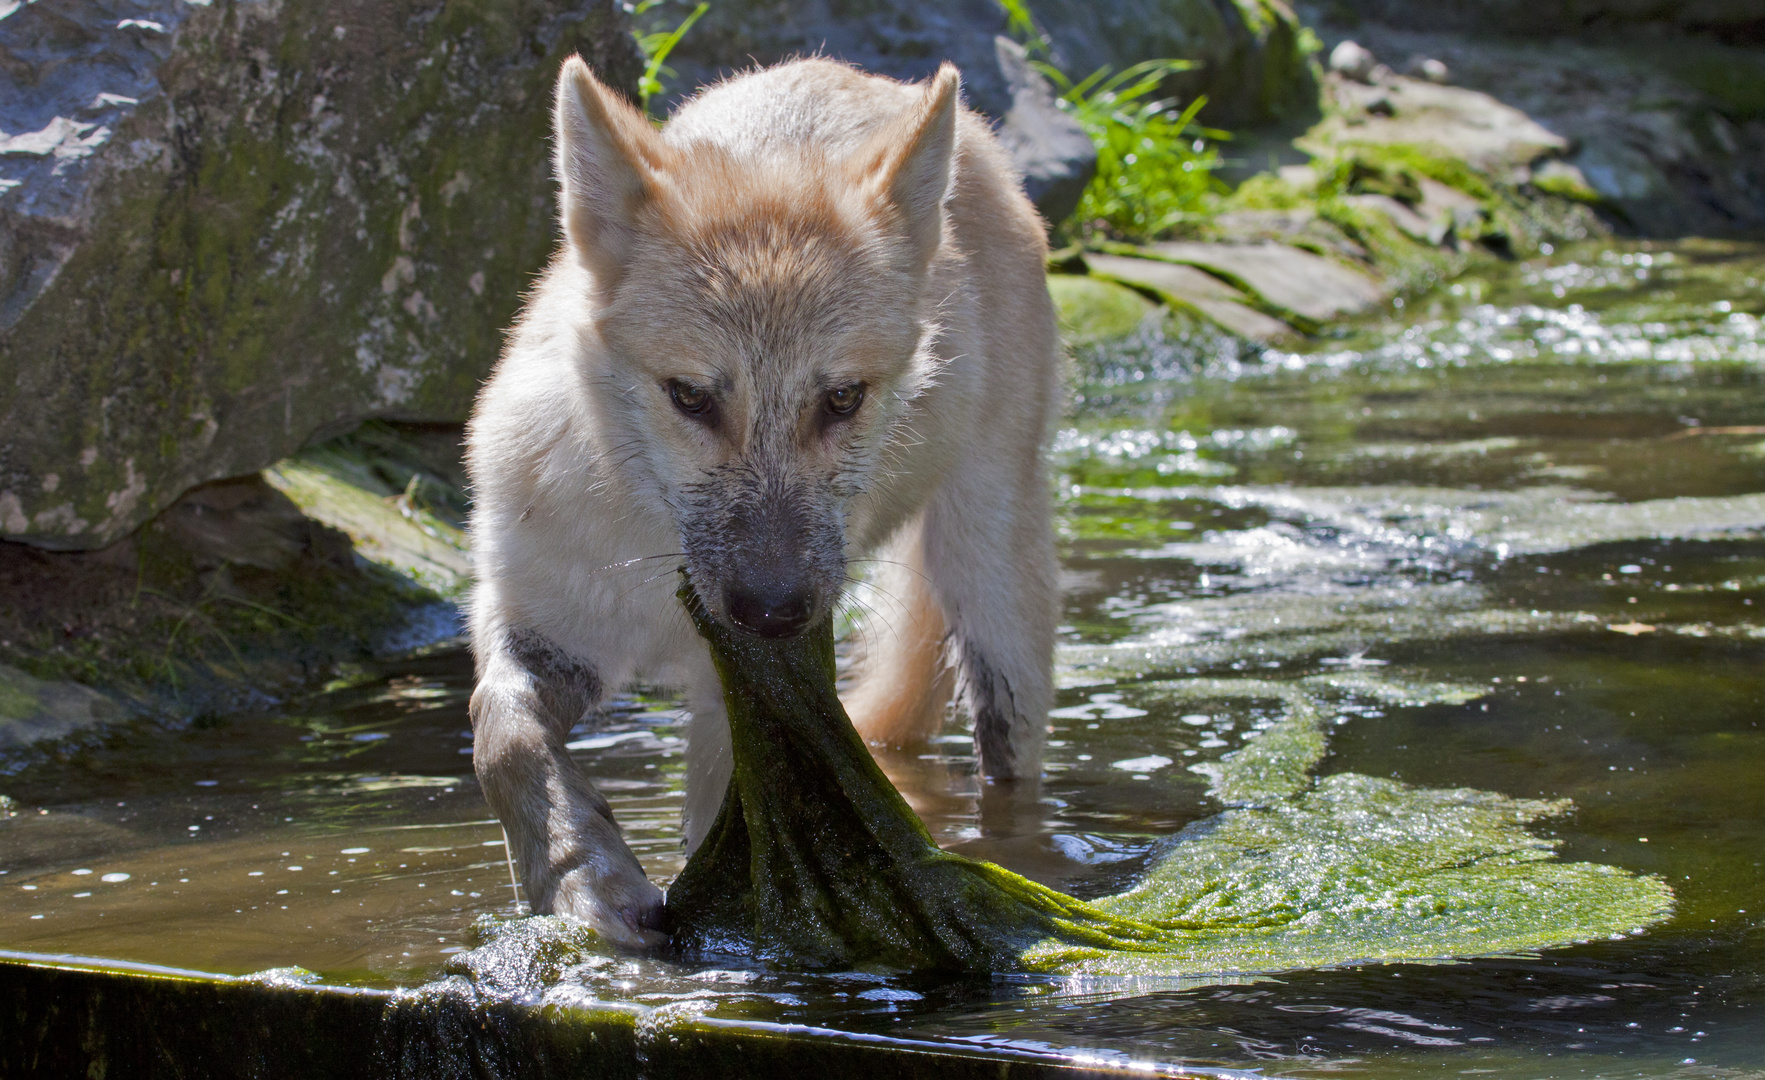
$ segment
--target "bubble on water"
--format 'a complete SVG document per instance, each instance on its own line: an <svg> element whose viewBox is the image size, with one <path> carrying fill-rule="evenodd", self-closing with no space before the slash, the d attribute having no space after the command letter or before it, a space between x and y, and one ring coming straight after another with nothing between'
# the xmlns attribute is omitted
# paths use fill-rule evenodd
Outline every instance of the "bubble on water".
<svg viewBox="0 0 1765 1080"><path fill-rule="evenodd" d="M131 875L125 872L113 872L102 875L101 881L108 883L118 883L126 881L130 879Z"/></svg>
<svg viewBox="0 0 1765 1080"><path fill-rule="evenodd" d="M861 999L873 1001L902 1002L923 1000L923 995L907 990L891 988L874 988L860 992L855 996Z"/></svg>
<svg viewBox="0 0 1765 1080"><path fill-rule="evenodd" d="M371 850L366 847L353 847L340 850L342 854L349 855L363 854L367 853Z"/></svg>
<svg viewBox="0 0 1765 1080"><path fill-rule="evenodd" d="M1113 762L1111 767L1133 773L1142 773L1160 769L1173 763L1172 759L1158 755L1151 755L1143 757L1130 759Z"/></svg>

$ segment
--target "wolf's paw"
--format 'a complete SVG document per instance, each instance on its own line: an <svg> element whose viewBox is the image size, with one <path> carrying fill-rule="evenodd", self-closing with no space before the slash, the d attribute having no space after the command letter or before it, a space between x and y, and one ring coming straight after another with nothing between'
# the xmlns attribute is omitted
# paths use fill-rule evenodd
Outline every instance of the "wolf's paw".
<svg viewBox="0 0 1765 1080"><path fill-rule="evenodd" d="M549 913L569 916L588 924L610 942L622 948L637 950L653 948L666 943L667 935L662 932L663 894L632 860L632 866L597 872L587 867L577 867L563 874L551 892Z"/></svg>

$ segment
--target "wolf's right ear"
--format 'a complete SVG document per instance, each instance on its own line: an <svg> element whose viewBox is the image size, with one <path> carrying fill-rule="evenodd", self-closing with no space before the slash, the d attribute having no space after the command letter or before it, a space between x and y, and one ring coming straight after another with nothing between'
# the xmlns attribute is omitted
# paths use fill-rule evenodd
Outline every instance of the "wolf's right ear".
<svg viewBox="0 0 1765 1080"><path fill-rule="evenodd" d="M655 177L661 166L663 144L649 121L623 98L600 82L581 58L573 56L564 62L557 84L554 116L556 177L560 187L560 216L567 243L585 261L604 293L616 285L632 242L638 212L654 194Z"/></svg>

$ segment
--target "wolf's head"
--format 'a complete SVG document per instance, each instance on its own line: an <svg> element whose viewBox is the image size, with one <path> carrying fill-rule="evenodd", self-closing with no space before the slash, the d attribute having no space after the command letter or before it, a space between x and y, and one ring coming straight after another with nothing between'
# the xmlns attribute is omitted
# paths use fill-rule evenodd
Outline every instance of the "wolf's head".
<svg viewBox="0 0 1765 1080"><path fill-rule="evenodd" d="M556 154L566 259L579 259L592 276L580 370L609 469L675 522L692 576L712 614L743 630L770 638L794 634L822 616L844 587L850 520L909 441L912 404L936 375L930 348L938 298L927 295L932 266L944 250L945 212L956 150L959 77L947 64L920 94L877 83L891 97L872 114L842 119L862 134L835 150L826 141L758 127L725 139L666 139L635 109L599 83L580 60L571 59L561 72L556 99ZM761 109L785 127L789 110ZM831 107L805 98L792 108Z"/></svg>

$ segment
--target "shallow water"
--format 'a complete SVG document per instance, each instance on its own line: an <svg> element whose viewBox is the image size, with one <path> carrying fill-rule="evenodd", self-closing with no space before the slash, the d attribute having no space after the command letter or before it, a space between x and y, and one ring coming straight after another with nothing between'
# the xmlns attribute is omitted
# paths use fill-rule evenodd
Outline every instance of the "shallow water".
<svg viewBox="0 0 1765 1080"><path fill-rule="evenodd" d="M1126 346L1081 349L1079 404L1057 447L1068 596L1060 659L1061 692L1042 790L1031 796L977 784L967 737L954 728L932 745L882 756L940 842L1087 897L1131 885L1160 840L1225 809L1200 771L1279 719L1282 693L1350 674L1472 689L1418 698L1332 690L1326 755L1315 771L1572 802L1570 813L1529 827L1568 859L1662 876L1675 891L1675 914L1641 933L1525 956L1445 964L1370 965L1239 979L965 982L687 970L611 955L577 966L567 992L656 1003L687 998L719 1013L995 1045L1057 1046L1091 1058L1256 1067L1279 1075L1765 1076L1765 674L1765 248L1694 243L1581 249L1464 278L1439 296L1386 312L1300 353L1254 355L1148 334ZM0 948L103 956L232 974L295 963L336 982L408 985L437 975L480 914L516 911L500 837L470 776L467 657L445 650L352 673L321 695L201 728L139 728L63 756L18 758L0 785L24 810L0 825ZM678 872L682 718L666 700L630 697L575 744L655 879Z"/></svg>

